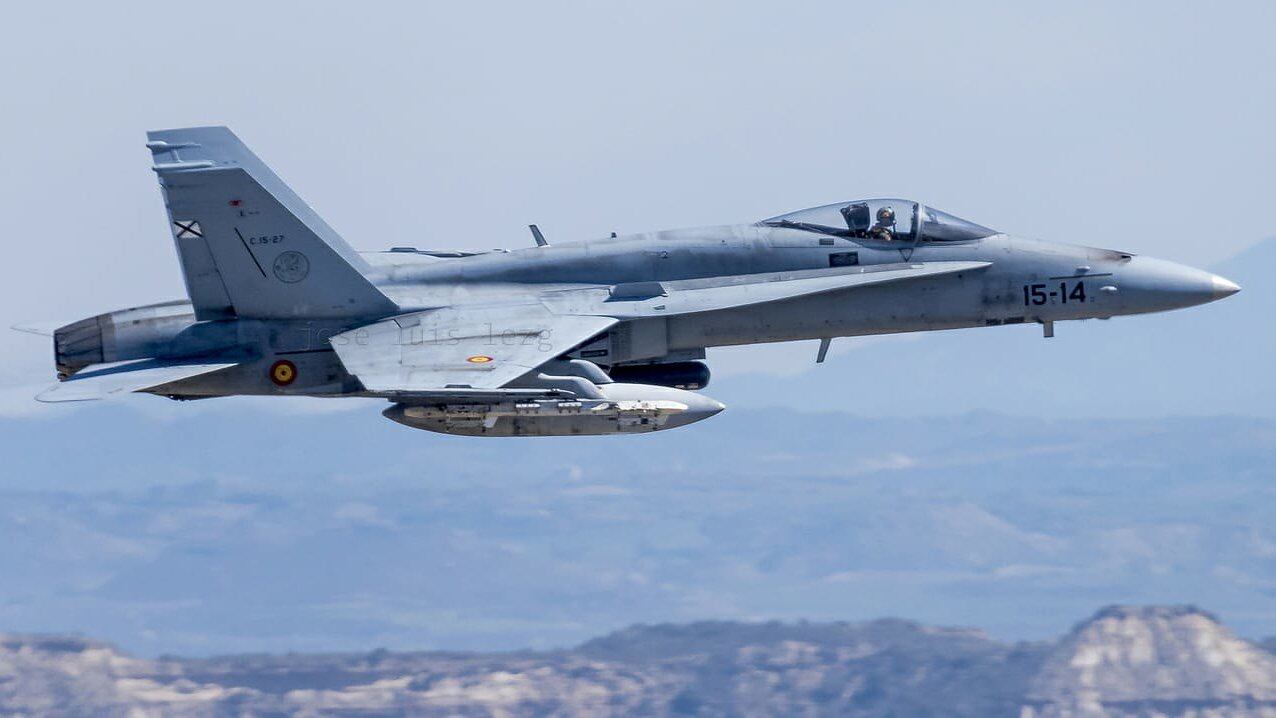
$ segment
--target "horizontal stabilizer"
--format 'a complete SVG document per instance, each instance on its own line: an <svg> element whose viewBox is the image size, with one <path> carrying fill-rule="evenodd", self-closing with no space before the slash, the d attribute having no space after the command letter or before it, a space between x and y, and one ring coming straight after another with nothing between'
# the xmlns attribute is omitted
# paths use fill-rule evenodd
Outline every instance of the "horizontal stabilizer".
<svg viewBox="0 0 1276 718"><path fill-rule="evenodd" d="M13 325L11 329L19 332L48 337L53 337L57 329L68 323L64 321L51 321L47 322L25 322Z"/></svg>
<svg viewBox="0 0 1276 718"><path fill-rule="evenodd" d="M125 393L142 391L177 381L235 366L235 362L225 363L212 362L190 363L165 361L154 359L134 360L89 366L75 374L72 378L58 383L38 395L36 400L47 403L98 400Z"/></svg>

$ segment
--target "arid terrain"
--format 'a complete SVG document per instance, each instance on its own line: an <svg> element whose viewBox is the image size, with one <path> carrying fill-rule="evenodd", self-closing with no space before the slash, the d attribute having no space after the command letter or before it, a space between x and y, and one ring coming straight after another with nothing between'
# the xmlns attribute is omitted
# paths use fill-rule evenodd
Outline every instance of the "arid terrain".
<svg viewBox="0 0 1276 718"><path fill-rule="evenodd" d="M1112 607L1104 608L1056 641L1009 644L992 640L976 629L930 627L894 618L861 623L753 623L716 622L635 626L562 651L501 653L393 652L229 656L203 659L137 659L95 640L66 636L6 636L0 644L0 712L17 716L681 716L1016 716L1026 718L1077 716L1276 716L1276 658L1260 644L1240 639L1206 612L1193 607Z"/></svg>

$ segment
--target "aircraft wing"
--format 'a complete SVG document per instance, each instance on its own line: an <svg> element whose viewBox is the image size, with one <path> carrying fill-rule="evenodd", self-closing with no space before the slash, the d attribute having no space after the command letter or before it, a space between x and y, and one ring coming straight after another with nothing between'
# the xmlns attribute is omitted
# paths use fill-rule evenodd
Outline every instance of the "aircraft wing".
<svg viewBox="0 0 1276 718"><path fill-rule="evenodd" d="M329 340L345 368L362 382L367 391L402 395L466 394L468 390L496 390L617 323L615 319L599 316L556 315L540 304L449 307L410 313L383 320L336 335Z"/></svg>
<svg viewBox="0 0 1276 718"><path fill-rule="evenodd" d="M105 364L91 365L75 373L72 377L53 386L38 395L36 399L45 403L98 400L124 393L142 391L180 380L235 366L235 362L225 363L203 361L197 362L173 362L154 359L140 359Z"/></svg>
<svg viewBox="0 0 1276 718"><path fill-rule="evenodd" d="M956 261L853 267L662 282L643 282L604 288L575 289L544 293L538 303L443 307L396 316L338 334L329 341L348 372L358 377L368 391L405 397L418 396L469 398L492 392L502 394L514 391L502 387L597 335L622 319L692 313L755 305L833 291L982 269L990 263Z"/></svg>
<svg viewBox="0 0 1276 718"><path fill-rule="evenodd" d="M623 319L676 315L736 308L861 287L915 280L935 276L983 269L991 263L976 261L943 261L922 263L903 263L715 277L663 282L642 282L615 286L609 289L566 290L544 296L542 300L552 311L564 314L591 314Z"/></svg>

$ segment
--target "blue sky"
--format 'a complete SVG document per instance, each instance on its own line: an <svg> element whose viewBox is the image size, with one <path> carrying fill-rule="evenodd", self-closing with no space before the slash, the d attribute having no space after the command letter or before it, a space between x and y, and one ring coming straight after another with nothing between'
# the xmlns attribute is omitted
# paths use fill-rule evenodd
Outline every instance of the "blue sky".
<svg viewBox="0 0 1276 718"><path fill-rule="evenodd" d="M1062 325L1049 343L1032 327L837 342L828 364L815 368L813 344L713 351L714 395L733 409L709 424L621 445L594 440L478 442L411 431L380 419L378 402L231 400L180 405L145 396L87 410L37 405L28 398L52 377L48 341L12 333L0 346L0 508L1 630L87 630L143 652L563 645L633 621L709 618L872 618L892 611L932 622L981 624L1006 637L1054 635L1102 602L1201 602L1250 635L1276 633L1276 541L1268 514L1276 384L1270 378L1272 292L1262 284L1276 266L1275 223L1270 215L1276 117L1271 3L873 3L207 3L15 4L0 27L4 95L0 228L9 257L0 267L0 324L80 316L182 296L182 285L143 136L148 128L227 123L357 248L526 246L533 221L555 242L630 231L746 221L855 196L908 196L997 229L1044 239L1112 247L1223 270L1247 288L1226 302L1166 316Z"/></svg>
<svg viewBox="0 0 1276 718"><path fill-rule="evenodd" d="M911 196L993 227L1040 238L1128 249L1208 267L1274 232L1269 212L1276 96L1264 75L1276 62L1268 35L1276 10L1268 3L1106 3L1032 4L674 3L611 4L229 3L210 7L162 3L14 5L0 31L0 63L6 68L0 227L11 255L0 271L0 321L76 318L107 309L181 296L181 283L143 141L145 129L217 122L232 126L353 244L364 250L400 245L478 247L527 245L526 223L537 222L553 240L578 239L626 231L745 221L854 196ZM4 343L4 384L39 382L48 376L47 352L41 344L12 338ZM787 349L730 352L720 363L732 370L760 370Z"/></svg>

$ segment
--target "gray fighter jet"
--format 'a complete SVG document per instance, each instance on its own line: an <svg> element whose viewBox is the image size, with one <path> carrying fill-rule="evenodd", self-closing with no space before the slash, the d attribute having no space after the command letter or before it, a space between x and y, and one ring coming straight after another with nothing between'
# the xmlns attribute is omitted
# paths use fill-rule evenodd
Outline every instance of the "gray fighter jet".
<svg viewBox="0 0 1276 718"><path fill-rule="evenodd" d="M79 401L139 391L182 400L235 394L380 397L391 402L384 415L407 426L452 434L495 436L641 433L683 426L719 413L724 405L697 392L710 381L704 353L707 347L818 339L821 362L833 337L1036 323L1051 337L1054 322L1163 311L1210 302L1239 291L1233 282L1203 271L1130 253L1020 239L904 198L852 200L795 212L752 223L621 236L551 245L533 225L534 247L486 251L397 248L358 254L225 127L207 127L150 132L148 138L189 298L93 316L53 331L58 384L37 397L43 401Z"/></svg>

